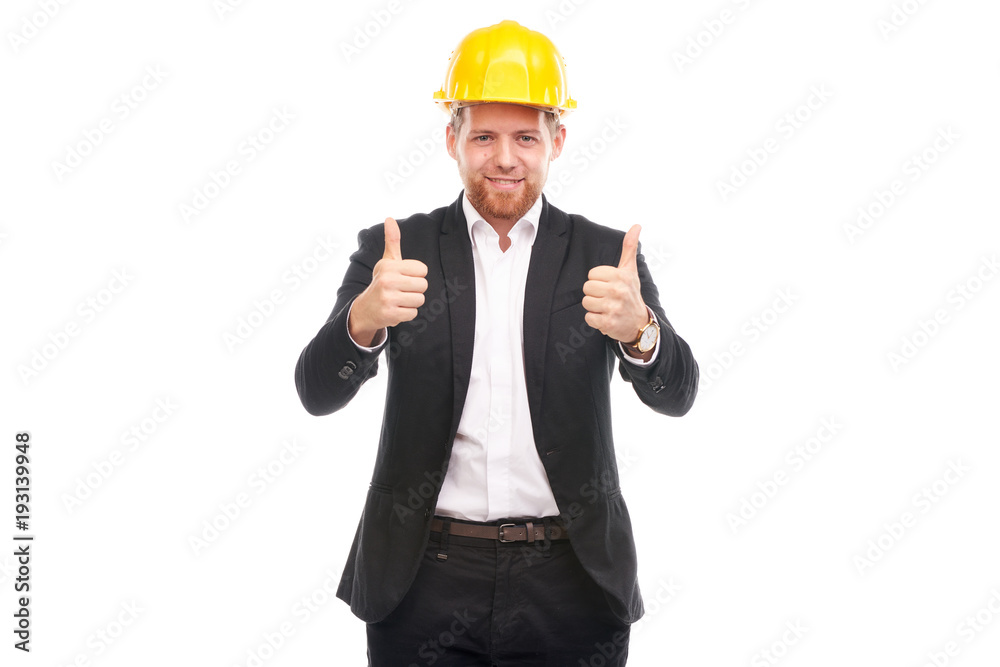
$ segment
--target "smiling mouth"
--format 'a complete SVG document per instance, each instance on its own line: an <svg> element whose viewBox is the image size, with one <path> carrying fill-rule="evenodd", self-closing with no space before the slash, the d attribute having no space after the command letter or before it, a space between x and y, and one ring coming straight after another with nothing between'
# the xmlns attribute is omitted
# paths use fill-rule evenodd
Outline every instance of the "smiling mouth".
<svg viewBox="0 0 1000 667"><path fill-rule="evenodd" d="M502 186L513 186L519 183L525 179L510 179L496 178L486 177L489 181L495 184Z"/></svg>

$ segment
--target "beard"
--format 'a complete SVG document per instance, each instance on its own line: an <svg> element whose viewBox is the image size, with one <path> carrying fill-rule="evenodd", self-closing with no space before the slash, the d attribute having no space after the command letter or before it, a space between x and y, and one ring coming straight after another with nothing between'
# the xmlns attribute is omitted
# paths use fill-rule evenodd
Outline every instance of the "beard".
<svg viewBox="0 0 1000 667"><path fill-rule="evenodd" d="M544 182L544 176L536 180L526 175L520 191L511 192L497 191L492 188L485 177L479 174L470 174L463 167L461 174L466 190L467 197L477 211L486 218L496 218L518 222L537 200L541 193Z"/></svg>

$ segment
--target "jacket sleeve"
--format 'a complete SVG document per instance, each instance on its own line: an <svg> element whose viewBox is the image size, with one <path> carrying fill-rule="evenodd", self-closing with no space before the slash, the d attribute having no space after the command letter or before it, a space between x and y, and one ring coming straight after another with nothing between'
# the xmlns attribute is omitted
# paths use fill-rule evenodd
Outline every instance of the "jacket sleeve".
<svg viewBox="0 0 1000 667"><path fill-rule="evenodd" d="M637 256L637 267L640 278L642 296L645 303L655 314L660 326L660 346L657 357L648 366L639 366L625 361L619 345L613 341L612 349L619 358L619 371L623 379L631 383L640 400L657 412L671 416L682 416L690 410L697 393L699 378L699 369L688 344L674 331L659 302L658 292L641 252L641 244Z"/></svg>
<svg viewBox="0 0 1000 667"><path fill-rule="evenodd" d="M382 237L373 233L374 228L361 231L358 236L359 249L353 253L342 284L338 291L336 303L328 320L300 354L295 370L295 384L301 402L309 413L318 416L332 413L345 406L356 394L363 383L377 374L379 350L370 352L359 349L348 335L347 317L354 299L371 283L373 267L382 254Z"/></svg>

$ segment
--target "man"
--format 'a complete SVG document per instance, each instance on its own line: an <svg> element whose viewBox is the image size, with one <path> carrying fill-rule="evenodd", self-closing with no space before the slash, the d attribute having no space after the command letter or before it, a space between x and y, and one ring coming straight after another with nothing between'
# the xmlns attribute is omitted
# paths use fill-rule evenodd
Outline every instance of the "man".
<svg viewBox="0 0 1000 667"><path fill-rule="evenodd" d="M630 520L619 486L611 428L610 387L615 364L643 402L662 414L681 416L689 410L696 392L699 371L687 344L671 328L638 247L638 225L625 234L555 208L541 194L550 163L563 149L566 133L558 117L576 105L567 95L562 59L547 38L509 21L470 33L453 53L445 86L435 97L452 113L445 144L456 162L465 189L450 206L362 230L330 319L302 352L296 368L296 386L305 408L314 415L328 414L343 407L377 371L379 354L385 349L389 374L385 412L371 485L338 593L367 624L370 665L625 665L630 624L643 615Z"/></svg>

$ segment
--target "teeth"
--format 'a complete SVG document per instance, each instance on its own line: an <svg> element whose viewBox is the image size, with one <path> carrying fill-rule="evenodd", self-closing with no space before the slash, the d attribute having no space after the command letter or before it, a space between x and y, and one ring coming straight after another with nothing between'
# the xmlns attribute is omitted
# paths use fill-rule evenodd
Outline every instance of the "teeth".
<svg viewBox="0 0 1000 667"><path fill-rule="evenodd" d="M501 179L491 178L490 180L499 184L512 184L517 183L520 179L513 180L507 179Z"/></svg>

